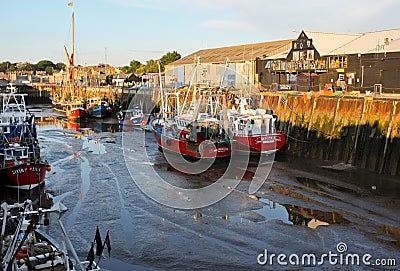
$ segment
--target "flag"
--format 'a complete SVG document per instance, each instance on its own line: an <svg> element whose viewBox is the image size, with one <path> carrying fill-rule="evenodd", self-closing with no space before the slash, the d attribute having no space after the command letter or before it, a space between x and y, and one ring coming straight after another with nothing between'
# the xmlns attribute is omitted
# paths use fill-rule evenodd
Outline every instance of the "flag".
<svg viewBox="0 0 400 271"><path fill-rule="evenodd" d="M99 230L98 226L97 225L95 237L96 247L96 256L101 256L101 255L103 251L103 246Z"/></svg>
<svg viewBox="0 0 400 271"><path fill-rule="evenodd" d="M109 235L109 231L107 231L107 236L106 234L105 240L104 242L107 247L108 253L110 258L111 246Z"/></svg>
<svg viewBox="0 0 400 271"><path fill-rule="evenodd" d="M86 261L89 261L89 264L87 269L91 269L93 261L94 261L94 257L95 257L94 255L93 242L92 242L90 251L89 252L87 256Z"/></svg>
<svg viewBox="0 0 400 271"><path fill-rule="evenodd" d="M73 6L73 2L72 1L68 3L68 6Z"/></svg>

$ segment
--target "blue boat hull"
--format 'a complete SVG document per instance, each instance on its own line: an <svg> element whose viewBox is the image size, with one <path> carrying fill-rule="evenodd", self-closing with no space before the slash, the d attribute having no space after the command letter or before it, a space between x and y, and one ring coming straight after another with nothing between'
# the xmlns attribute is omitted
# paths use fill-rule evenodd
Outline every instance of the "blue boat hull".
<svg viewBox="0 0 400 271"><path fill-rule="evenodd" d="M90 117L99 118L103 118L111 116L111 110L109 107L101 105L97 105L87 111Z"/></svg>

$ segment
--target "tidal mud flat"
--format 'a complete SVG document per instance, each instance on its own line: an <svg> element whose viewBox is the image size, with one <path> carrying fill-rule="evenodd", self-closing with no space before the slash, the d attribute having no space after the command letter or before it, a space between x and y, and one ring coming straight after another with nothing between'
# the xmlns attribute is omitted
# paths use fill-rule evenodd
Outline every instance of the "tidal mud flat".
<svg viewBox="0 0 400 271"><path fill-rule="evenodd" d="M334 165L321 161L306 160L277 155L267 180L253 196L248 194L253 169L249 167L244 178L236 188L226 187L232 191L226 198L210 206L195 210L184 210L167 207L152 200L139 189L135 182L136 175L132 177L125 161L127 152L131 156L145 147L150 166L165 180L180 187L195 188L207 186L219 177L217 169L204 174L188 175L170 169L151 134L147 133L145 142L140 141L136 135L144 132L133 129L121 131L111 122L106 121L72 126L58 120L41 125L38 132L43 155L52 166L52 170L46 177L46 187L70 209L61 218L80 257L85 258L93 240L96 226L100 229L103 239L109 229L112 243L111 258L105 257L100 262L103 267L111 270L297 270L304 267L289 262L289 255L298 255L301 262L303 254L317 255L313 270L335 270L343 268L347 270L382 270L382 266L365 265L361 261L363 255L370 254L369 264L378 259L395 259L398 268L400 261L400 211L399 183L395 180L379 175L367 173L345 165ZM329 252L343 255L354 254L360 255L360 264L330 263L328 258L320 258ZM277 257L270 259L271 254L286 254L286 265L278 263ZM55 236L60 233L54 222L55 226L48 229ZM128 138L132 147L126 148L122 141ZM346 250L337 251L345 244ZM390 270L397 267L384 267Z"/></svg>

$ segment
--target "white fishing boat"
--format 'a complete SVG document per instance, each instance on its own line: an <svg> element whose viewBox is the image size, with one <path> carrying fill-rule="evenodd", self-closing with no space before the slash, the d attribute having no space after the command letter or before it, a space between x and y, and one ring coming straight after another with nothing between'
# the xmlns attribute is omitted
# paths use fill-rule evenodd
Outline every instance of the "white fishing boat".
<svg viewBox="0 0 400 271"><path fill-rule="evenodd" d="M236 108L235 106L228 110L229 132L232 138L232 151L239 153L245 153L258 155L259 154L267 154L275 152L283 147L285 143L285 135L282 133L276 130L276 118L271 111L259 108L253 110L250 103L251 99L247 99L241 96L236 99Z"/></svg>

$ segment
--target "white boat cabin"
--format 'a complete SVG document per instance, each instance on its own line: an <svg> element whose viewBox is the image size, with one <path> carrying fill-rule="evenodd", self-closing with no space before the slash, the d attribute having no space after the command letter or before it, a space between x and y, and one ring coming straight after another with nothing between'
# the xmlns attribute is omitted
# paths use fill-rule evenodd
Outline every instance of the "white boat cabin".
<svg viewBox="0 0 400 271"><path fill-rule="evenodd" d="M241 99L238 104L238 108L237 109L233 107L232 109L228 110L228 119L229 127L232 133L236 135L246 136L255 135L265 135L277 132L275 126L276 119L273 115L268 113L265 109L248 109L246 99Z"/></svg>

